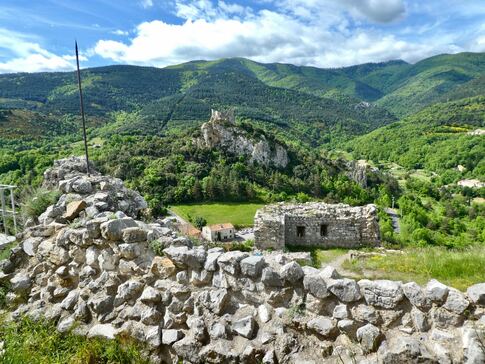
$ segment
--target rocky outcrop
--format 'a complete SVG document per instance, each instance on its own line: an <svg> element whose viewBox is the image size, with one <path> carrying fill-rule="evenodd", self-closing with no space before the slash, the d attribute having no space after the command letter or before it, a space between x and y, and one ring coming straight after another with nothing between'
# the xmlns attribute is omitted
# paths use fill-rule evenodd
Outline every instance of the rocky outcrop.
<svg viewBox="0 0 485 364"><path fill-rule="evenodd" d="M370 165L366 160L351 160L346 163L347 175L349 178L359 184L361 187L365 188L369 186L371 180L379 177L380 173L379 169Z"/></svg>
<svg viewBox="0 0 485 364"><path fill-rule="evenodd" d="M9 281L11 286L7 299L12 319L27 315L34 319L44 317L57 323L57 329L62 332L70 331L91 337L113 338L130 336L145 344L144 357L155 363L185 362L190 363L340 363L344 362L373 363L484 363L485 357L482 343L485 332L485 286L481 284L470 287L465 294L433 280L423 288L416 284L390 281L353 280L340 277L331 266L321 270L306 266L302 267L283 253L264 253L226 252L220 248L206 249L176 235L170 228L159 224L147 224L119 211L101 212L91 215L86 211L96 204L94 196L100 192L102 182L113 184L111 178L98 175L90 177L77 176L92 185L90 192L65 192L54 207L65 206L64 202L80 198L86 201L86 207L71 221L66 221L61 208L38 224L24 231L20 246L12 250L10 258L0 263L0 280ZM153 240L163 247L164 257L156 256L149 247ZM115 196L125 188L120 186L106 193ZM66 186L62 179L58 185Z"/></svg>
<svg viewBox="0 0 485 364"><path fill-rule="evenodd" d="M280 144L268 141L264 135L256 137L251 136L244 130L235 125L233 113L225 113L213 110L210 121L205 123L201 127L202 137L196 141L201 148L221 148L233 154L247 156L252 163L256 162L265 166L273 165L280 168L284 168L288 165L289 161L287 150Z"/></svg>

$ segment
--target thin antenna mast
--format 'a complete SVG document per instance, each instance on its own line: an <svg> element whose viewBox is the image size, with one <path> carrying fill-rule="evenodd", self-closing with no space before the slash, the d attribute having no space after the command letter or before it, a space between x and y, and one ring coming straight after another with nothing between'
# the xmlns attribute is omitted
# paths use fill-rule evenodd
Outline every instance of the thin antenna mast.
<svg viewBox="0 0 485 364"><path fill-rule="evenodd" d="M75 48L77 67L77 74L79 90L80 104L80 108L82 121L83 131L83 135L85 151L85 155L87 168L87 175L90 176L89 160L88 151L87 139L86 132L85 117L84 110L83 97L81 83L80 68L79 63L78 48L77 41L75 41Z"/></svg>

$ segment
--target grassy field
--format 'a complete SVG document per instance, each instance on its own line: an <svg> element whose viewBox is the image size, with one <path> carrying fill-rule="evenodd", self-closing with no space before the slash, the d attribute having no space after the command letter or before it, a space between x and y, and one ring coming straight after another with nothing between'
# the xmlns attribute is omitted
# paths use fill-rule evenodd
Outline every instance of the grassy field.
<svg viewBox="0 0 485 364"><path fill-rule="evenodd" d="M453 250L437 247L428 247L424 248L406 248L403 254L389 254L385 256L375 256L344 262L343 268L358 274L364 278L401 280L406 282L415 281L420 284L424 284L432 278L436 279L447 285L463 290L472 285L478 283L485 282L485 272L483 268L485 261L485 247L473 247L463 250Z"/></svg>
<svg viewBox="0 0 485 364"><path fill-rule="evenodd" d="M4 318L0 317L0 341L3 341L5 352L0 357L0 363L17 364L25 363L38 364L55 364L112 363L135 364L149 363L141 358L141 347L132 341L120 338L115 340L89 339L82 336L77 336L70 333L64 334L59 333L53 323L41 322L34 322L25 318L19 322L5 322Z"/></svg>
<svg viewBox="0 0 485 364"><path fill-rule="evenodd" d="M172 206L170 209L175 213L188 221L192 218L199 216L204 217L209 225L213 224L229 222L240 227L248 226L252 226L256 210L265 205L257 203L207 203L205 204L191 204Z"/></svg>

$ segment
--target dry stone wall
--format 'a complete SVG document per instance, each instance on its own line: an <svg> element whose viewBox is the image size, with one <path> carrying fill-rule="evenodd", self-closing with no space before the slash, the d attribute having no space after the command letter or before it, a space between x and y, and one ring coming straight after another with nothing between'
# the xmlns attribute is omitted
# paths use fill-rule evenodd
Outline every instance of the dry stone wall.
<svg viewBox="0 0 485 364"><path fill-rule="evenodd" d="M12 250L10 258L0 263L0 279L11 283L11 290L7 298L13 320L27 314L34 319L45 318L56 321L58 331L74 330L77 334L111 339L121 335L128 335L145 344L145 356L155 363L340 363L484 363L485 357L482 342L485 332L485 283L473 286L463 293L433 280L423 287L416 284L390 281L353 280L340 277L332 267L317 269L295 263L289 254L267 253L226 252L220 248L207 249L202 246L193 246L189 239L177 236L165 223L147 224L116 210L124 187L117 185L110 177L79 175L92 189L73 187L78 179L57 182L65 193L43 218L23 233L20 246ZM94 196L100 193L105 182L117 187L107 192L111 197L101 211L93 215L87 212L99 202ZM156 256L148 246L156 239L165 256Z"/></svg>

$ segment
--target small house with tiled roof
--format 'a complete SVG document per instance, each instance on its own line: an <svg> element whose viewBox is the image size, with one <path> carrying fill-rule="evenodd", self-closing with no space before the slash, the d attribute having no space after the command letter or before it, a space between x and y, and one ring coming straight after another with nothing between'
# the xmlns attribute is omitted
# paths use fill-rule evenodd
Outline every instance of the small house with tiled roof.
<svg viewBox="0 0 485 364"><path fill-rule="evenodd" d="M212 242L221 241L227 241L234 240L235 236L235 229L232 223L224 223L222 224L216 224L212 225L204 226L202 230L202 237L207 240Z"/></svg>

